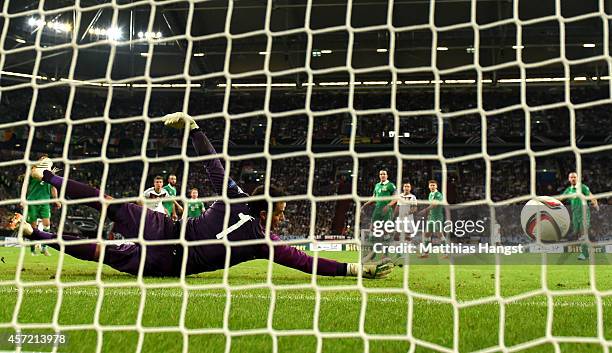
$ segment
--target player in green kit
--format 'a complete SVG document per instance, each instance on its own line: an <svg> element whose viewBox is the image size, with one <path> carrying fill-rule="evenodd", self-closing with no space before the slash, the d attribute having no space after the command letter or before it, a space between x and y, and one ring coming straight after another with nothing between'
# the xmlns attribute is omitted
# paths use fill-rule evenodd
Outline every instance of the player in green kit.
<svg viewBox="0 0 612 353"><path fill-rule="evenodd" d="M190 195L191 199L187 204L187 211L188 209L187 217L190 218L195 218L200 217L203 212L205 209L204 204L202 201L198 201L197 199L199 195L198 189L196 188L192 188L190 192Z"/></svg>
<svg viewBox="0 0 612 353"><path fill-rule="evenodd" d="M588 240L588 231L590 227L590 210L588 205L589 201L597 211L599 207L597 200L592 195L588 186L579 182L577 172L571 172L568 176L568 180L570 184L563 193L563 195L574 195L578 194L578 188L580 188L580 193L584 195L588 200L586 205L584 205L582 199L578 196L566 198L570 205L571 215L572 233L579 239ZM578 258L580 260L585 260L589 258L589 251L587 243L581 243L581 253Z"/></svg>
<svg viewBox="0 0 612 353"><path fill-rule="evenodd" d="M50 184L43 181L39 181L31 177L30 177L27 188L26 201L33 201L48 200L52 198L57 198L57 189ZM35 205L28 205L27 209L26 220L34 228L38 228L38 220L42 219L43 231L50 232L51 204L37 204ZM50 255L47 249L47 245L41 245L41 253L46 256ZM31 254L36 256L36 246L32 245L31 248ZM61 208L61 203L56 201L55 205L58 209ZM38 159L41 160L47 157L45 154Z"/></svg>
<svg viewBox="0 0 612 353"><path fill-rule="evenodd" d="M389 221L393 219L394 211L394 207L397 202L396 198L393 199L381 200L381 198L394 196L396 192L396 186L388 180L388 171L382 168L379 172L379 177L380 181L374 186L373 198L364 204L362 208L364 208L374 203L375 205L371 218L371 228L373 231L374 222L381 221ZM372 252L365 256L366 261L374 261L377 254Z"/></svg>
<svg viewBox="0 0 612 353"><path fill-rule="evenodd" d="M425 245L430 244L432 236L437 236L446 244L447 240L443 232L443 225L445 220L444 211L444 206L439 203L443 203L443 195L438 189L438 184L436 180L429 180L428 185L430 192L428 198L430 205L418 214L425 215L427 212L426 231L423 238ZM424 252L420 257L428 257L428 253ZM446 258L448 256L442 256Z"/></svg>
<svg viewBox="0 0 612 353"><path fill-rule="evenodd" d="M163 205L166 210L168 215L174 220L178 220L177 209L181 214L183 211L183 209L177 201L173 200L174 201L169 201L163 202ZM167 179L168 184L163 187L168 193L172 197L176 196L176 188L177 178L175 174L170 174Z"/></svg>
<svg viewBox="0 0 612 353"><path fill-rule="evenodd" d="M380 198L393 196L396 191L396 186L388 180L388 173L385 169L379 171L380 182L375 185L372 199L363 205L364 208L375 202L375 207L372 216L372 222L377 221L387 221L393 218L395 204L397 203L397 199L391 200L392 199L380 200Z"/></svg>

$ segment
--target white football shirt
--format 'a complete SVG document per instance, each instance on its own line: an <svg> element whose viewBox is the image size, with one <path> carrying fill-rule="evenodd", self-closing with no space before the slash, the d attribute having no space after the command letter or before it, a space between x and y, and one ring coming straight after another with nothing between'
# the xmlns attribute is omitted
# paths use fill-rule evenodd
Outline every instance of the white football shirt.
<svg viewBox="0 0 612 353"><path fill-rule="evenodd" d="M158 193L153 186L144 191L144 197L152 201L147 201L147 207L154 211L162 213L167 214L166 209L164 208L162 203L163 199L169 197L168 192L163 187Z"/></svg>

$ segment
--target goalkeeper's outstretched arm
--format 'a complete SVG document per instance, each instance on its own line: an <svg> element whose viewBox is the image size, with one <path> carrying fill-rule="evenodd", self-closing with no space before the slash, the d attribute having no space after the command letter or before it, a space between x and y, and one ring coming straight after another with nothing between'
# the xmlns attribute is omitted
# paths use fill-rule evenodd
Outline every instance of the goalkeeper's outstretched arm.
<svg viewBox="0 0 612 353"><path fill-rule="evenodd" d="M207 137L190 116L181 112L171 114L167 115L163 119L165 125L170 127L179 128L186 127L190 129L190 136L194 147L198 155L202 156L218 154ZM224 179L225 171L221 162L218 158L208 159L203 161L206 172L213 186L213 189L217 195L222 195L222 191L224 186ZM229 198L246 197L249 196L242 191L232 179L228 177L228 184L227 195Z"/></svg>

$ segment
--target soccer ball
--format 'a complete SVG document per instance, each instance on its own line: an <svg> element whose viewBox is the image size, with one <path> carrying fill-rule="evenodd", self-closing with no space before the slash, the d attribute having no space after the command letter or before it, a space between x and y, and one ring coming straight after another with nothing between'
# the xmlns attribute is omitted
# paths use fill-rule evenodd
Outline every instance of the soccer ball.
<svg viewBox="0 0 612 353"><path fill-rule="evenodd" d="M562 202L552 197L542 196L527 202L521 212L521 223L523 231L533 240L539 239L543 242L556 242L562 240L566 235L570 226L570 217L568 211Z"/></svg>

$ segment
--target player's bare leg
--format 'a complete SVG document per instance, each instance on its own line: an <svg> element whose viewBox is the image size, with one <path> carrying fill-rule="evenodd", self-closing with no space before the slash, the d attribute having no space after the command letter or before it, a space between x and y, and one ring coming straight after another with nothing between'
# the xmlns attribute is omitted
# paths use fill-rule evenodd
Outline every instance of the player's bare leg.
<svg viewBox="0 0 612 353"><path fill-rule="evenodd" d="M50 229L51 223L49 218L46 218L42 219L43 230L46 232L50 232ZM47 248L47 245L45 244L41 244L41 253L45 256L50 256L50 254Z"/></svg>
<svg viewBox="0 0 612 353"><path fill-rule="evenodd" d="M449 244L449 242L447 237L444 232L438 232L440 233L436 233L436 235L440 240L441 243L445 244ZM450 258L448 254L445 254L441 256L441 258L446 259Z"/></svg>
<svg viewBox="0 0 612 353"><path fill-rule="evenodd" d="M425 232L423 236L422 243L426 246L431 242L432 234L431 232ZM429 256L428 252L424 251L426 252L420 253L422 254L418 257L421 258L428 258Z"/></svg>

